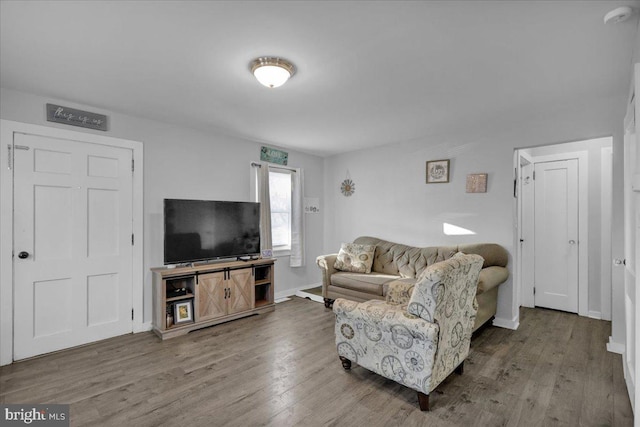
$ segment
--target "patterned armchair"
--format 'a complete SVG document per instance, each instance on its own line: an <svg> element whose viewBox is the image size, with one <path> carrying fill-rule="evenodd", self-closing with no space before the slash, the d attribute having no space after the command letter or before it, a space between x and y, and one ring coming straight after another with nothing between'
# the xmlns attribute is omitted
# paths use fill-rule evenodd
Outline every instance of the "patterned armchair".
<svg viewBox="0 0 640 427"><path fill-rule="evenodd" d="M335 331L337 351L345 369L350 369L352 362L417 391L421 411L429 410L429 394L449 375L454 371L462 373L463 363L469 352L471 335L477 309L475 298L479 273L483 264L483 257L459 253L450 258L427 267L414 285L401 279L391 282L386 301L374 300L361 303L339 298L334 302L333 310L336 315Z"/></svg>

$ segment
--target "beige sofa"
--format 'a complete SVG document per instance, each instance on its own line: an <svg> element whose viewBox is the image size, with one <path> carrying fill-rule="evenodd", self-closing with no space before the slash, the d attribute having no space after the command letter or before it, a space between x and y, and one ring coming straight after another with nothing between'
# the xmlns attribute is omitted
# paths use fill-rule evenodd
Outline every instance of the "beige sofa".
<svg viewBox="0 0 640 427"><path fill-rule="evenodd" d="M339 271L334 266L338 254L320 255L316 261L322 272L323 283L322 294L327 308L331 307L335 299L342 298L360 302L376 299L385 301L390 283L397 280L413 284L427 266L449 258L458 252L469 254L478 254L484 258L484 264L479 276L477 294L478 310L473 331L495 316L497 306L498 286L507 280L509 273L506 267L508 260L508 253L502 246L490 243L484 243L418 248L386 241L373 237L364 236L356 238L353 243L376 246L371 273L358 273Z"/></svg>

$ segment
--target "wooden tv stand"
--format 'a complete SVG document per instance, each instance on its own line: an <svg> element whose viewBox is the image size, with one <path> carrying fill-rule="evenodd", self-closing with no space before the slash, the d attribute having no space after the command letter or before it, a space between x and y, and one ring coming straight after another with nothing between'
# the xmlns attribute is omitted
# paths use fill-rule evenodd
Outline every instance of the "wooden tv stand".
<svg viewBox="0 0 640 427"><path fill-rule="evenodd" d="M275 310L274 297L274 259L255 259L257 260L220 262L189 267L165 268L167 267L152 268L153 278L153 330L163 340L188 333L193 330L252 315ZM191 320L181 323L177 322L176 304L183 306L191 307Z"/></svg>

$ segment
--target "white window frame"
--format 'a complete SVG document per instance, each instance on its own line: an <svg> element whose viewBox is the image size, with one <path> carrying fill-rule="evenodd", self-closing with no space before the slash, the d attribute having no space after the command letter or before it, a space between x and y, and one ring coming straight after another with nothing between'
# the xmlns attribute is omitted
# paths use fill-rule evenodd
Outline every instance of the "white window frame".
<svg viewBox="0 0 640 427"><path fill-rule="evenodd" d="M272 249L275 256L287 256L291 254L291 247L292 225L292 202L293 196L292 192L293 188L291 181L290 181L290 191L289 214L289 244L277 246L274 244ZM274 173L285 175L288 175L291 180L291 175L296 171L286 168L269 166L269 174ZM272 221L271 226L272 236L273 240L274 231L273 218ZM273 209L271 209L271 213L273 216ZM270 187L270 195L272 193ZM271 202L271 208L273 205Z"/></svg>

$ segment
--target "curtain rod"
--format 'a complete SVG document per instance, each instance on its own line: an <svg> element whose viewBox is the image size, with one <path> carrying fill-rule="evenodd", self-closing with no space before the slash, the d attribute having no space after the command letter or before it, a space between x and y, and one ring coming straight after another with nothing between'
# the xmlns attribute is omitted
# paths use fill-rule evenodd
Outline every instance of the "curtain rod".
<svg viewBox="0 0 640 427"><path fill-rule="evenodd" d="M296 173L296 169L282 166L278 166L270 165L269 163L268 167L272 169L278 169L285 170ZM261 168L262 164L254 162L251 162L251 166Z"/></svg>

